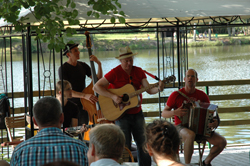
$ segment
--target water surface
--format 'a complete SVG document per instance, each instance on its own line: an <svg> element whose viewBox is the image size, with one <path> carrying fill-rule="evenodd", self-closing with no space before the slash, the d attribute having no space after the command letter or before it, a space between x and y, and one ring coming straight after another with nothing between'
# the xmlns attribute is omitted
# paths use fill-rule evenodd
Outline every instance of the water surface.
<svg viewBox="0 0 250 166"><path fill-rule="evenodd" d="M246 45L244 46L230 46L210 47L188 48L188 53L189 57L188 61L189 68L195 69L198 73L199 81L228 80L250 79L250 47ZM52 58L50 58L50 54L44 54L42 59L41 54L39 66L40 70L40 89L49 90L50 88L54 89L53 81L54 75L57 81L59 80L58 75L58 68L60 65L60 56L56 54L55 63L55 70L53 69ZM241 125L239 126L234 126L220 127L216 130L222 135L225 136L229 144L234 143L250 143L250 125ZM134 60L134 65L138 66L151 73L158 76L158 68L157 51L155 50L143 49L145 50L133 50L133 52L138 52ZM16 92L24 91L23 78L23 67L22 56L15 54L13 58L13 90ZM102 62L103 72L105 74L120 63L115 57L119 55L118 51L92 51ZM239 86L229 86L211 87L209 92L211 95L222 94L227 94L250 93L249 85L241 85ZM212 101L213 104L216 104L220 107L226 107L249 106L250 102L249 100L229 100L227 101ZM168 64L164 66L166 76L173 74L177 77L177 69L176 58L175 61L175 74L170 69L170 65L166 62L173 59L164 58L164 62L161 56L160 63L160 78L163 79L162 70L163 72L162 64ZM33 89L34 91L39 89L38 82L38 69L36 53L32 56L33 60ZM249 119L250 117L249 112L242 113L220 114L221 119ZM144 111L159 111L159 104L147 104L142 106ZM14 107L24 107L23 99L14 99ZM88 54L85 52L80 55L80 60L89 64ZM170 89L165 89L161 96L168 96L177 89L172 88ZM158 94L154 95L148 95L147 93L143 93L143 98L154 97L158 97ZM8 91L11 91L11 79L8 77ZM150 77L147 78L150 83L156 83L157 81ZM10 73L10 61L8 63L7 73ZM45 78L44 75L49 76L48 70L52 71L50 77ZM146 118L147 123L156 118ZM0 83L0 91L3 92L1 81ZM63 62L67 61L67 57L64 57ZM205 91L204 87L198 87L200 89ZM163 109L165 105L163 103L160 108ZM87 79L87 84L90 83L90 79ZM34 101L35 103L38 98L35 98Z"/></svg>

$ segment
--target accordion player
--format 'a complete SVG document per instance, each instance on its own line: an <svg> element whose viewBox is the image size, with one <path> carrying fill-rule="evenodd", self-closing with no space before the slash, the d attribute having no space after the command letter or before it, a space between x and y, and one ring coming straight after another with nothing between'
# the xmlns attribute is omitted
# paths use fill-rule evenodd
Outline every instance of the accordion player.
<svg viewBox="0 0 250 166"><path fill-rule="evenodd" d="M218 106L213 104L195 101L192 103L183 103L183 108L185 108L189 111L188 112L185 116L181 117L179 117L182 122L181 125L188 128L193 131L198 135L201 135L206 137L210 137L212 133L215 129L210 128L208 124L213 122L214 118L217 118L219 124L219 118L217 112Z"/></svg>

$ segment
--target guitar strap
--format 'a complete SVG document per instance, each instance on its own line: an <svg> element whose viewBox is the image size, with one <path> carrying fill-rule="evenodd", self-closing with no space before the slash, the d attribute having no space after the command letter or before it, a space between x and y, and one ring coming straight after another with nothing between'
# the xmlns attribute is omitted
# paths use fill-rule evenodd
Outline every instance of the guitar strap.
<svg viewBox="0 0 250 166"><path fill-rule="evenodd" d="M159 78L157 76L150 73L145 70L143 70L144 72L145 73L156 80L160 81L159 80Z"/></svg>
<svg viewBox="0 0 250 166"><path fill-rule="evenodd" d="M194 103L195 101L190 98L186 95L180 91L176 91L184 97L187 98L190 102Z"/></svg>

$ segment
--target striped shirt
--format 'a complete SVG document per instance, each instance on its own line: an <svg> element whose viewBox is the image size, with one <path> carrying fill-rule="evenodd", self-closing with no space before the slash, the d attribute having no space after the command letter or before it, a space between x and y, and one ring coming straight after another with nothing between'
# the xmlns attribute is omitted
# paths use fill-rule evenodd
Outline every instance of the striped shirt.
<svg viewBox="0 0 250 166"><path fill-rule="evenodd" d="M40 131L37 135L25 141L20 144L15 148L10 162L11 166L41 166L47 163L56 161L67 160L73 162L82 166L88 166L87 154L88 148L84 143L78 140L72 138L66 135L58 128L54 127L45 128Z"/></svg>

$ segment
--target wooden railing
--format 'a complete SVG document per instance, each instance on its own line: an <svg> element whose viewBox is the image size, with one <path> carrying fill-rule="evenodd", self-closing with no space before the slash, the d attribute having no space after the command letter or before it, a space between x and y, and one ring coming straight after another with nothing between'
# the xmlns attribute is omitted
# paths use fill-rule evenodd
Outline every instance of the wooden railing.
<svg viewBox="0 0 250 166"><path fill-rule="evenodd" d="M221 86L240 85L249 85L249 89L250 87L250 79L245 79L247 80L236 80L216 81L209 81L197 82L196 86L199 87L204 87L208 88L214 86ZM241 94L233 94L213 95L208 95L210 100L210 101L227 100L246 99L250 99L250 93L245 93ZM250 112L250 104L249 106L237 107L219 107L218 110L219 114L224 113L233 113L246 112ZM220 126L226 126L239 125L250 124L250 119L239 119L241 120L235 119L232 119L228 120L221 120ZM153 104L158 103L159 99L157 98L144 98L142 102L142 104ZM158 117L160 113L156 110L148 112L144 112L144 116L147 117ZM160 101L162 103L164 103L164 101L167 101L168 97L162 97ZM179 86L177 85L179 84L175 83L175 87ZM170 86L171 85L167 86L170 87Z"/></svg>
<svg viewBox="0 0 250 166"><path fill-rule="evenodd" d="M228 80L224 81L211 81L197 82L197 87L204 87L208 88L214 86L220 86L241 85L249 85L250 87L250 80ZM226 100L246 99L250 99L250 93L244 93L242 94L233 94L213 95L208 95L211 101ZM249 106L237 107L219 107L218 112L220 113L218 114L225 113L235 113L246 112L250 112L250 104ZM221 126L226 126L241 125L250 124L250 119L237 119L223 120L222 118L220 125ZM147 117L159 117L159 109L158 111L156 107L155 110L144 112L144 116ZM157 104L159 100L158 98L143 98L143 100L142 104ZM26 112L24 107L19 107L17 108L11 109L11 113L18 114ZM13 95L14 98L24 98L24 93L22 92L14 92ZM50 96L54 94L54 91L52 91L46 90L48 91L40 92L40 94L47 96ZM160 97L160 102L164 105L168 98L169 97ZM39 92L34 90L33 95L35 97L39 97ZM12 99L12 94L8 92L8 97ZM7 141L7 137L3 137L3 141ZM175 83L174 87L178 87L178 83ZM173 84L165 87L169 88L173 86Z"/></svg>
<svg viewBox="0 0 250 166"><path fill-rule="evenodd" d="M246 80L236 80L216 81L209 81L197 82L197 87L206 87L208 88L214 86L219 86L240 85L249 85L250 87L250 80L248 79ZM246 99L250 99L250 93L245 93L243 94L233 94L213 95L208 95L211 101L226 100ZM239 107L219 107L218 111L220 114L223 113L231 113L246 112L250 112L250 104L249 106ZM220 126L228 126L235 125L250 124L250 119L243 119L239 120L235 119L231 119L233 120L222 120ZM159 102L159 98L143 98L142 104L155 104ZM147 117L156 117L160 116L158 110L152 110L154 111L144 112L144 116ZM15 108L14 111L15 114L24 113L25 111L24 107L18 107L20 108ZM15 97L13 98L23 98L25 93L21 92L15 92L13 96ZM54 91L45 91L44 94L46 96L50 96L54 94ZM168 97L161 97L160 101L161 103L165 103L167 101ZM33 96L36 97L39 95L39 91L34 91ZM9 98L12 98L12 94L10 93L8 94ZM167 85L168 88L173 86L173 84L169 85ZM179 86L177 85L179 84L175 83L175 87ZM11 108L11 113L13 113L13 111Z"/></svg>

